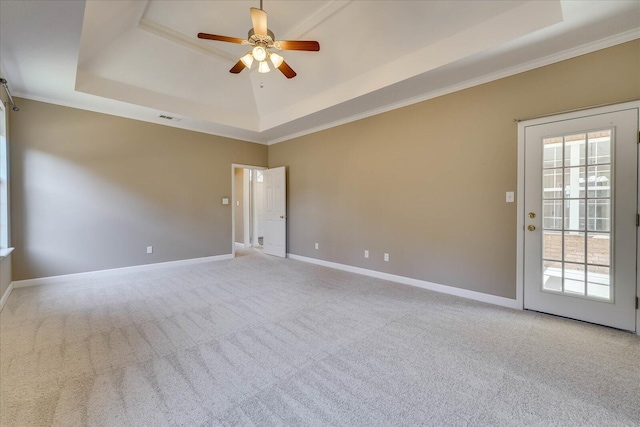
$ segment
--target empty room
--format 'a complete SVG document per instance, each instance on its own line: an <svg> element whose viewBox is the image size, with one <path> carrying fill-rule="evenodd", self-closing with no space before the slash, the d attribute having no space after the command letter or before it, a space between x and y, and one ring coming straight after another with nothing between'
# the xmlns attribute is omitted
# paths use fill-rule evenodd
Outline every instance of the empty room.
<svg viewBox="0 0 640 427"><path fill-rule="evenodd" d="M640 426L639 204L640 186L640 2L636 0L317 0L199 0L0 0L0 426Z"/></svg>

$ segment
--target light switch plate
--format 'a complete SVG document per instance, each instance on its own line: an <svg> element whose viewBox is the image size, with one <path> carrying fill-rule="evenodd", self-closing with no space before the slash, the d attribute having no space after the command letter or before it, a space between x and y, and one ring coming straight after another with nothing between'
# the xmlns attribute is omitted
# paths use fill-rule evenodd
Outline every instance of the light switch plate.
<svg viewBox="0 0 640 427"><path fill-rule="evenodd" d="M384 253L384 260L385 262L389 262L389 255L388 253Z"/></svg>
<svg viewBox="0 0 640 427"><path fill-rule="evenodd" d="M229 198L223 198L222 200L222 204L224 205L228 205L229 203Z"/></svg>
<svg viewBox="0 0 640 427"><path fill-rule="evenodd" d="M514 201L514 192L512 191L508 192L506 192L506 202L509 203L513 203Z"/></svg>

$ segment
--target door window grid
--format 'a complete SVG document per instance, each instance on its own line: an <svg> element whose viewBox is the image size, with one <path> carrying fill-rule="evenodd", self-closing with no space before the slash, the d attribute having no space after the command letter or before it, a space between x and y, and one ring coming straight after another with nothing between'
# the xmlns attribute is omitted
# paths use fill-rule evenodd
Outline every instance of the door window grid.
<svg viewBox="0 0 640 427"><path fill-rule="evenodd" d="M612 129L606 129L601 131L545 138L543 142L543 281L542 290L590 298L612 300L611 258L612 236L611 230L612 182L611 154L612 150Z"/></svg>

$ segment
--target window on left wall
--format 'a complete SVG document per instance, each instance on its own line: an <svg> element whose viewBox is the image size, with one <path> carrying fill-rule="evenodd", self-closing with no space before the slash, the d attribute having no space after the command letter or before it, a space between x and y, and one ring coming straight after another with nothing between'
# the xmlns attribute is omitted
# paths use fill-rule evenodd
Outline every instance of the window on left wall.
<svg viewBox="0 0 640 427"><path fill-rule="evenodd" d="M4 255L4 252L10 247L9 228L9 187L8 183L9 165L8 151L6 109L3 103L0 100L0 254Z"/></svg>

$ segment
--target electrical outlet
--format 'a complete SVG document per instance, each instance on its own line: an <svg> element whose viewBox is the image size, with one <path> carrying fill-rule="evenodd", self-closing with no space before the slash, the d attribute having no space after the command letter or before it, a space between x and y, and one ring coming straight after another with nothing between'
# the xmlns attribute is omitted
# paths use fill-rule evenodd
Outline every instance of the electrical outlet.
<svg viewBox="0 0 640 427"><path fill-rule="evenodd" d="M315 249L318 250L319 248L319 243L316 242L315 245Z"/></svg>
<svg viewBox="0 0 640 427"><path fill-rule="evenodd" d="M153 247L151 246L147 246L147 254L152 254L153 252Z"/></svg>
<svg viewBox="0 0 640 427"><path fill-rule="evenodd" d="M389 255L388 253L384 253L384 260L385 262L389 262Z"/></svg>
<svg viewBox="0 0 640 427"><path fill-rule="evenodd" d="M369 258L369 250L364 250L364 258Z"/></svg>

